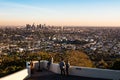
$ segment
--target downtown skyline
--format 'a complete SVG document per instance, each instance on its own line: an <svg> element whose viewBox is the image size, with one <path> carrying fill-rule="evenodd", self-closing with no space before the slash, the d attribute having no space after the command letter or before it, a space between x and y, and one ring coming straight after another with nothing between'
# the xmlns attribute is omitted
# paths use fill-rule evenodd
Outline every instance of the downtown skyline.
<svg viewBox="0 0 120 80"><path fill-rule="evenodd" d="M120 10L119 12L120 6L120 1L118 0L0 0L0 25L22 25L35 23L36 24L40 24L38 23L52 25L69 26L120 26Z"/></svg>

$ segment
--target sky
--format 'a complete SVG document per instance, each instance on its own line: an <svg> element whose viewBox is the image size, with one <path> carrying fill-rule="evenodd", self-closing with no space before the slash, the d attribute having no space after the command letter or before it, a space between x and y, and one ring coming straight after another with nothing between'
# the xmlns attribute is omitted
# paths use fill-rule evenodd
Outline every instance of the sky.
<svg viewBox="0 0 120 80"><path fill-rule="evenodd" d="M120 0L0 0L0 25L17 25L34 24L32 23L39 24L55 25L66 26L120 26Z"/></svg>

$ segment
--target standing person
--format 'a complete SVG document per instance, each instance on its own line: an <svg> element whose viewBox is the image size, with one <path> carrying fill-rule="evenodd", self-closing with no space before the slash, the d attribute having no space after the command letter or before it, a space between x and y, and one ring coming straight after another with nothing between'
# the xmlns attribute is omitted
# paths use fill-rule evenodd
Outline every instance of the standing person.
<svg viewBox="0 0 120 80"><path fill-rule="evenodd" d="M51 64L53 64L53 59L52 55L49 59L48 63L47 64L47 68L49 71Z"/></svg>
<svg viewBox="0 0 120 80"><path fill-rule="evenodd" d="M61 75L65 75L65 63L63 59L62 59L60 63L59 64L60 69L61 71Z"/></svg>
<svg viewBox="0 0 120 80"><path fill-rule="evenodd" d="M69 71L70 65L69 61L67 60L65 64L66 66L66 75L68 76L69 75Z"/></svg>
<svg viewBox="0 0 120 80"><path fill-rule="evenodd" d="M32 75L34 71L33 70L33 61L31 59L30 64L31 73Z"/></svg>
<svg viewBox="0 0 120 80"><path fill-rule="evenodd" d="M50 58L47 64L47 68L49 71L51 63L51 59Z"/></svg>

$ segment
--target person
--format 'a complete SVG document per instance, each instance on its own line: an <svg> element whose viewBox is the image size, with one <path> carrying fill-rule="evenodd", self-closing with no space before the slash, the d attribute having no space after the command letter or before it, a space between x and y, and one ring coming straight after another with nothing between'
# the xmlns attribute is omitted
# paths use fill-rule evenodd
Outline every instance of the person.
<svg viewBox="0 0 120 80"><path fill-rule="evenodd" d="M47 64L47 68L49 71L51 63L51 59L50 58Z"/></svg>
<svg viewBox="0 0 120 80"><path fill-rule="evenodd" d="M62 60L59 64L60 69L61 71L61 75L65 75L65 63L63 59Z"/></svg>
<svg viewBox="0 0 120 80"><path fill-rule="evenodd" d="M69 61L67 60L65 64L66 66L66 75L68 76L69 75L69 71L70 65Z"/></svg>
<svg viewBox="0 0 120 80"><path fill-rule="evenodd" d="M32 75L34 71L33 70L33 61L31 59L30 64L31 73Z"/></svg>

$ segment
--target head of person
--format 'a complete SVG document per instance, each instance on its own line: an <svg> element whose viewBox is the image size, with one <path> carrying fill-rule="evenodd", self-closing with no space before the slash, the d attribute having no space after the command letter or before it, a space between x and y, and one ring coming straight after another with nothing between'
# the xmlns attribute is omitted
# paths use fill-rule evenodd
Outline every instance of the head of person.
<svg viewBox="0 0 120 80"><path fill-rule="evenodd" d="M61 57L61 61L64 61L63 57L62 59Z"/></svg>

